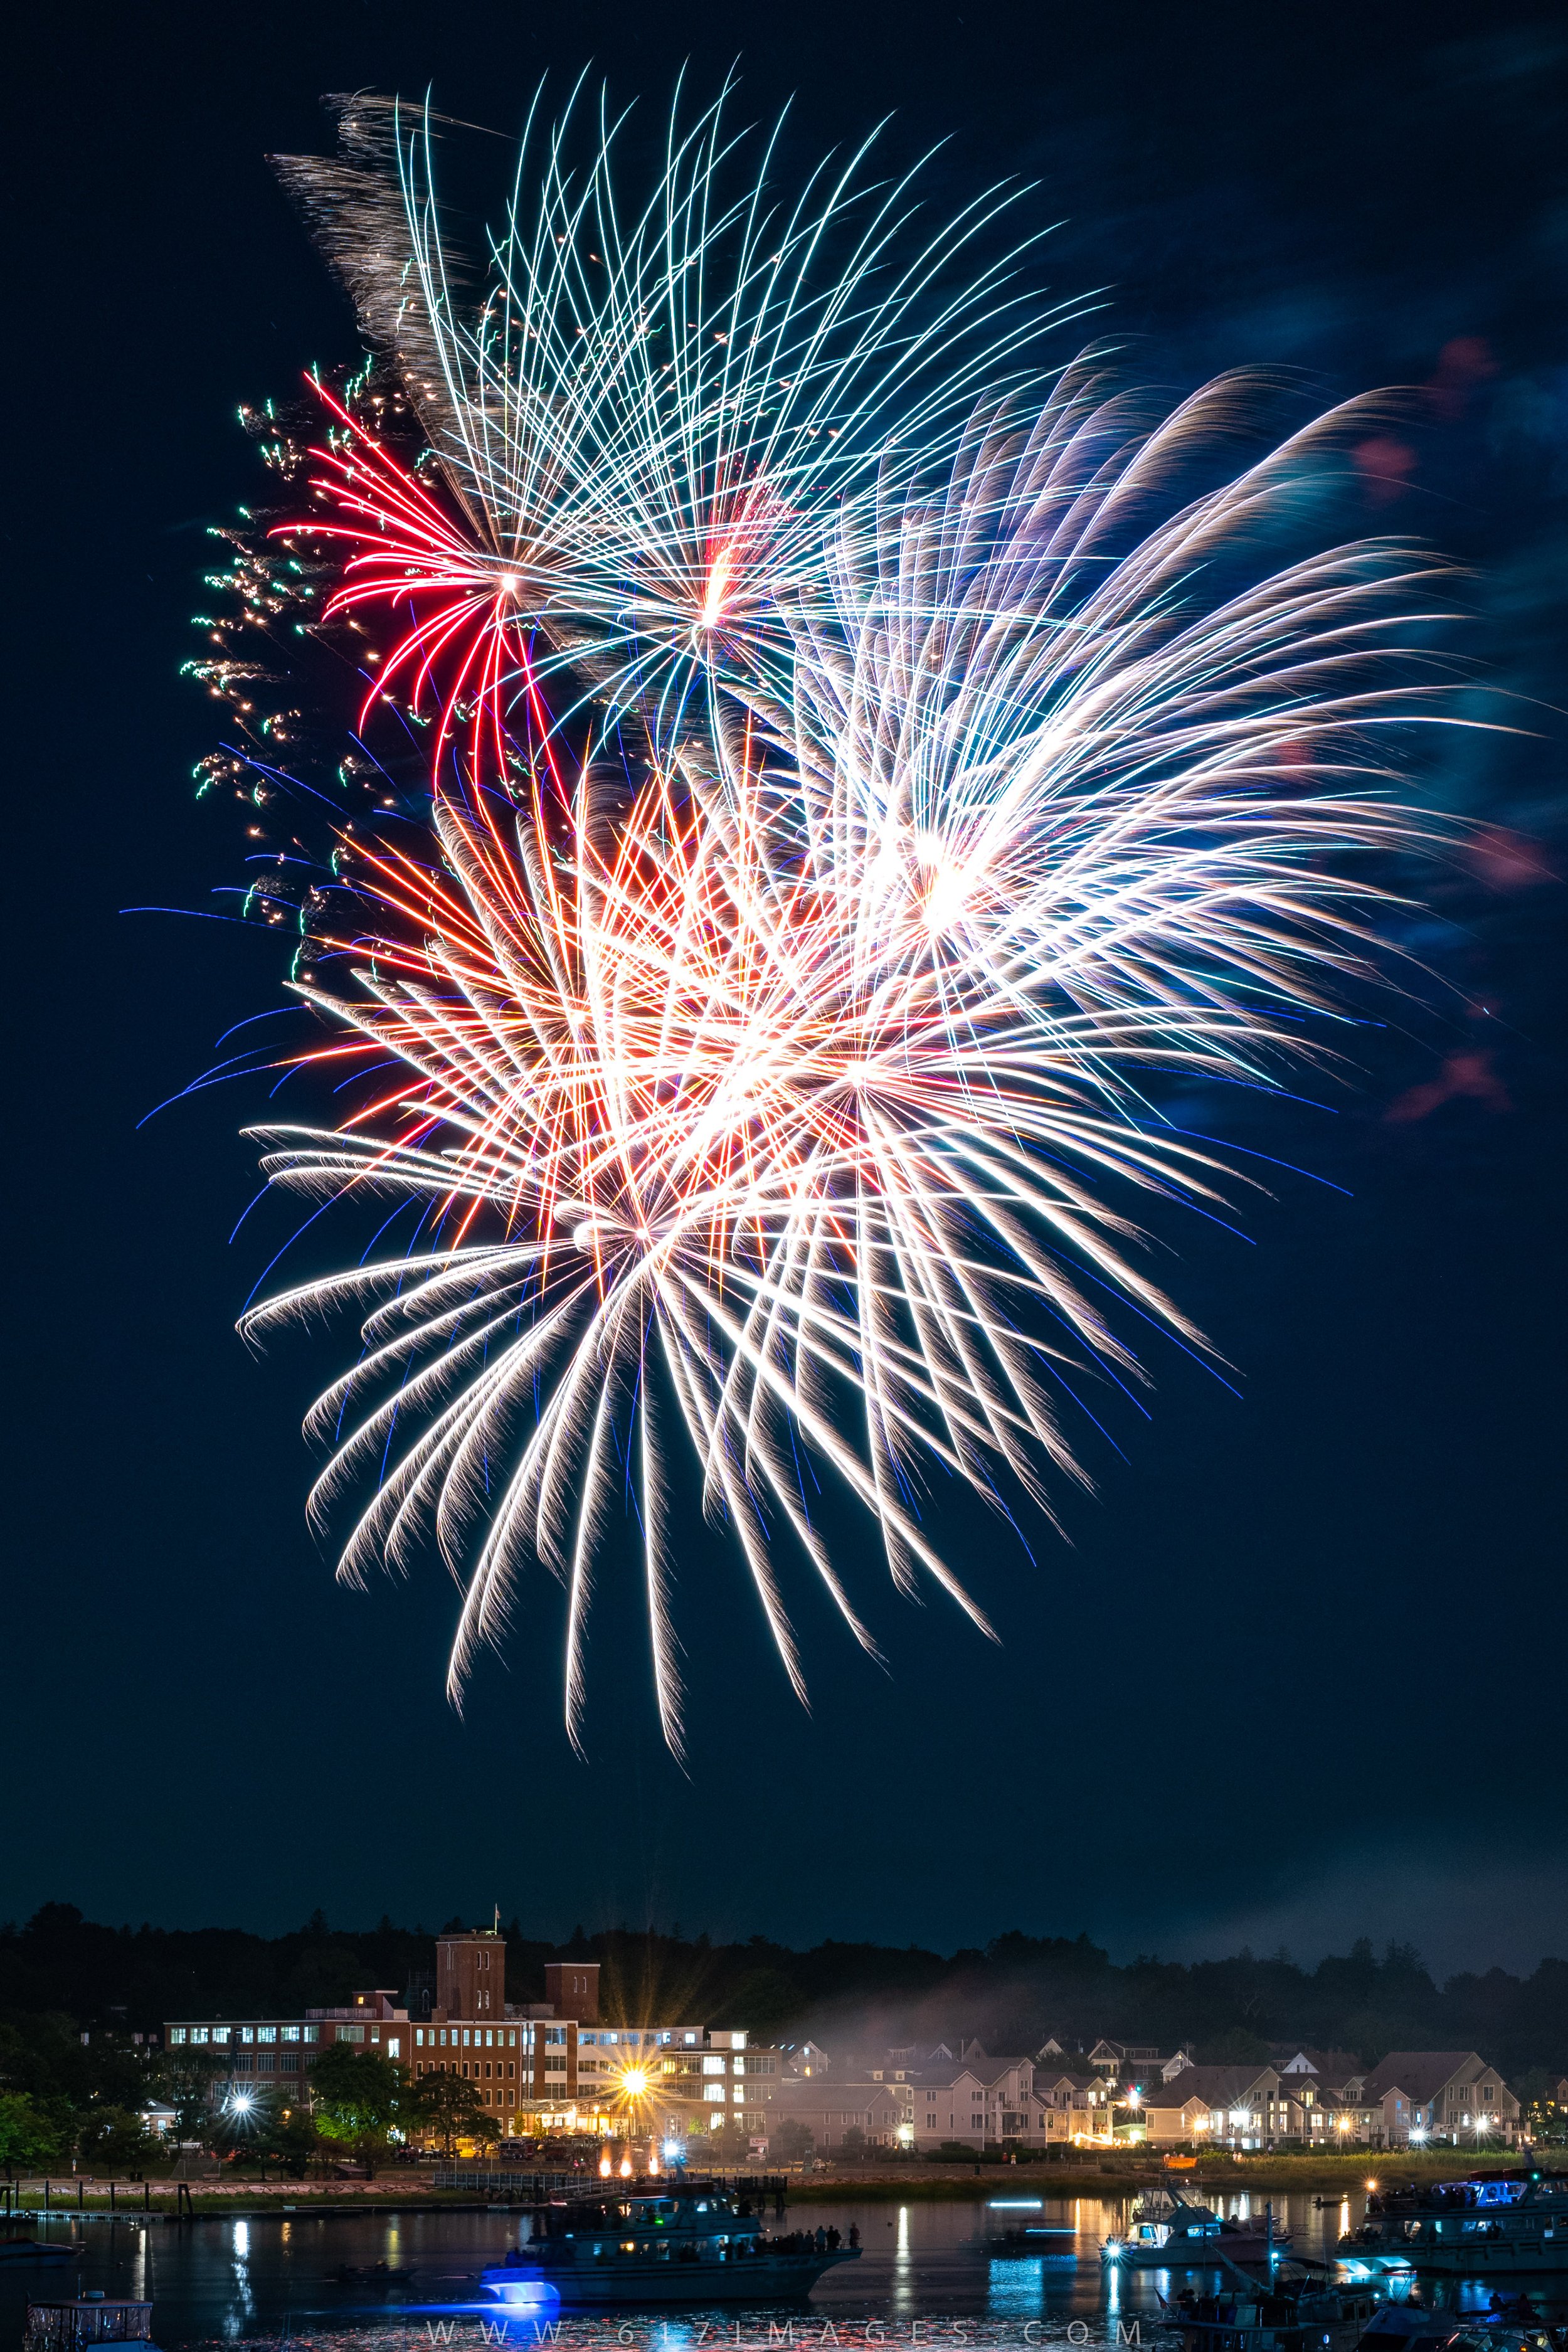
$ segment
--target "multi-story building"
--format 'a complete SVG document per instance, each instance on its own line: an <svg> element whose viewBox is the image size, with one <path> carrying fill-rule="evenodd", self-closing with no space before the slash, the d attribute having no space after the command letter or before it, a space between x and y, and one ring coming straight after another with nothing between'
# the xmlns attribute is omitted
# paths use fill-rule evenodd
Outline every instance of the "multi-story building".
<svg viewBox="0 0 1568 2352"><path fill-rule="evenodd" d="M1366 2074L1361 2095L1367 2108L1377 2110L1382 2146L1392 2147L1444 2140L1458 2146L1477 2138L1500 2138L1511 2145L1521 2137L1521 2103L1496 2070L1476 2053L1402 2051L1389 2053Z"/></svg>
<svg viewBox="0 0 1568 2352"><path fill-rule="evenodd" d="M1343 2053L1296 2051L1282 2063L1256 2067L1194 2066L1150 2089L1142 2105L1143 2124L1149 2141L1260 2148L1285 2142L1321 2147L1348 2144L1393 2148L1445 2137L1459 2145L1470 2137L1518 2140L1521 2105L1498 2073L1475 2053L1394 2053L1369 2070Z"/></svg>
<svg viewBox="0 0 1568 2352"><path fill-rule="evenodd" d="M1198 2144L1245 2149L1262 2147L1276 2137L1286 2136L1285 2116L1298 2111L1289 2094L1281 2094L1279 2076L1272 2066L1189 2065L1169 2080L1152 2084L1140 2107L1142 2130L1150 2144Z"/></svg>
<svg viewBox="0 0 1568 2352"><path fill-rule="evenodd" d="M506 1941L496 1930L478 1929L438 1937L433 1984L406 2005L386 1988L358 1993L342 2007L312 2009L296 2020L176 2021L164 2029L167 2047L221 2059L212 2071L210 2101L224 2105L244 2088L309 2099L309 2064L322 2051L339 2041L397 2062L416 2081L432 2073L448 2073L468 2081L504 2137L557 2130L687 2137L724 2121L752 2136L764 2135L784 2061L780 2052L753 2047L746 2032L685 2025L607 2025L599 2021L599 1969L594 1962L549 1964L542 2003L518 2005L506 2000Z"/></svg>

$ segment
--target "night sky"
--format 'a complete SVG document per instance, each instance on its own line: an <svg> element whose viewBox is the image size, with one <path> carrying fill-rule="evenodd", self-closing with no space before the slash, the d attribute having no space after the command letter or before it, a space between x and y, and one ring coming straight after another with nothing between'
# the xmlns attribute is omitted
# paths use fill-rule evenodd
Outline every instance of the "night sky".
<svg viewBox="0 0 1568 2352"><path fill-rule="evenodd" d="M1545 6L922 5L421 6L285 0L266 7L37 8L13 70L7 553L14 1261L8 1304L5 1915L63 1898L100 1917L281 1927L320 1905L342 1923L519 1913L535 1935L612 1923L971 1945L1014 1926L1173 1955L1283 1943L1309 1960L1361 1933L1412 1938L1439 1969L1568 1952L1562 1474L1568 550L1568 28ZM356 352L353 325L263 159L329 144L321 91L392 87L510 131L539 77L595 66L658 110L684 59L705 95L738 57L747 110L764 117L795 93L801 152L859 137L888 111L901 157L952 134L937 181L954 201L1005 172L1036 181L1052 295L1109 289L1097 326L1135 377L1179 392L1223 365L1263 362L1321 400L1384 383L1426 388L1365 481L1365 528L1417 531L1463 561L1468 712L1521 730L1457 737L1419 755L1420 790L1488 828L1429 887L1436 913L1409 935L1435 978L1296 1102L1205 1103L1213 1129L1328 1181L1276 1171L1237 1237L1192 1219L1156 1223L1169 1281L1227 1359L1243 1397L1158 1347L1153 1415L1087 1447L1100 1493L1061 1499L1069 1546L1032 1528L1033 1558L973 1509L948 1508L946 1536L1005 1637L994 1650L943 1605L899 1602L862 1526L845 1559L889 1660L884 1675L794 1580L814 1713L793 1703L737 1563L710 1530L683 1531L679 1614L690 1692L689 1778L660 1749L636 1585L612 1559L593 1620L588 1764L573 1759L560 1723L561 1596L537 1578L505 1658L481 1665L459 1722L442 1696L455 1591L439 1566L360 1595L339 1590L304 1528L303 1408L343 1360L341 1336L247 1353L232 1327L285 1226L251 1217L254 1093L205 1091L139 1125L210 1065L220 1031L279 1001L278 941L230 924L120 910L210 907L235 868L234 827L192 796L207 709L181 678L213 524L266 490L234 412Z"/></svg>

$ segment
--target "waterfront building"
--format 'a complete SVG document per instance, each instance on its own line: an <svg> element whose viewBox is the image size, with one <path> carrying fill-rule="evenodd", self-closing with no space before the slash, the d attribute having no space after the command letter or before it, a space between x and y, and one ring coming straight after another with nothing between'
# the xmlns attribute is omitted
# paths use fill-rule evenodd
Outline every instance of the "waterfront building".
<svg viewBox="0 0 1568 2352"><path fill-rule="evenodd" d="M1047 2147L1111 2144L1115 2112L1115 2089L1100 2073L1063 2071L1036 2063L1033 2100L1040 2116L1037 2138Z"/></svg>
<svg viewBox="0 0 1568 2352"><path fill-rule="evenodd" d="M1261 2148L1278 2137L1290 2136L1290 2124L1300 2112L1299 2102L1281 2090L1280 2077L1272 2066L1190 2065L1171 2078L1152 2085L1141 2107L1143 2134L1150 2145L1184 2145L1192 2143L1241 2149Z"/></svg>
<svg viewBox="0 0 1568 2352"><path fill-rule="evenodd" d="M596 1963L548 1964L545 2002L518 2005L506 2000L506 1940L494 1929L446 1934L437 1940L435 1978L406 2003L384 1987L359 1992L342 2007L311 2008L296 2019L178 2020L164 2026L165 2047L213 2061L209 2103L223 2107L242 2091L274 2093L287 2103L309 2100L309 2065L319 2053L341 2041L403 2064L415 2079L447 2072L469 2082L504 2137L566 2130L602 2134L628 2128L681 2137L712 2129L721 2118L754 2136L765 2134L773 2089L784 2063L781 2053L752 2046L746 2032L677 2024L605 2025L599 2019L599 1969Z"/></svg>
<svg viewBox="0 0 1568 2352"><path fill-rule="evenodd" d="M1405 2051L1390 2053L1367 2074L1362 2089L1364 2104L1378 2112L1381 2137L1376 2144L1394 2147L1432 2141L1461 2146L1477 2138L1498 2137L1513 2146L1521 2138L1520 2102L1496 2070L1473 2051L1428 2052Z"/></svg>

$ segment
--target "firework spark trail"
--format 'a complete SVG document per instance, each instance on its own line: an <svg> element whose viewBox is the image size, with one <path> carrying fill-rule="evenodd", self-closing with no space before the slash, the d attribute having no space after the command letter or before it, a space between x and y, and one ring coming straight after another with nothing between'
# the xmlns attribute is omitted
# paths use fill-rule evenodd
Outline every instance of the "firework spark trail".
<svg viewBox="0 0 1568 2352"><path fill-rule="evenodd" d="M442 504L339 410L347 446L321 452L314 488L335 519L302 527L354 550L335 609L416 609L377 685L416 668L418 696L446 659L437 767L454 704L472 707L471 757L505 773L501 707L571 677L569 718L587 697L602 723L635 705L664 749L689 731L689 707L706 679L786 724L793 645L786 613L820 593L824 530L873 530L879 486L942 458L982 382L1040 380L1026 354L1064 314L1010 285L1025 244L961 279L958 267L1023 191L994 188L939 227L920 228L916 171L881 186L864 178L870 140L841 164L822 164L791 204L769 194L783 121L763 138L757 168L747 171L748 135L730 129L725 95L685 130L672 113L662 172L641 209L625 210L611 169L619 124L601 113L582 169L572 167L579 130L571 106L546 135L537 197L523 193L538 144L531 116L504 236L492 241L488 292L470 300L445 246L429 115L388 123L402 198L403 291L387 323L386 266L358 271L368 322L396 345L416 320L401 381L429 436ZM294 158L288 173L309 191L311 165Z"/></svg>
<svg viewBox="0 0 1568 2352"><path fill-rule="evenodd" d="M787 1676L805 1692L772 1536L782 1523L864 1649L876 1648L805 1501L799 1452L826 1465L878 1521L895 1586L911 1595L930 1580L991 1630L921 1525L921 1493L932 1463L994 1501L1003 1471L1049 1510L1040 1464L1079 1478L1054 1390L1072 1363L1142 1377L1101 1297L1200 1347L1200 1335L1133 1262L1137 1192L1201 1203L1220 1196L1224 1163L1157 1123L1142 1091L1154 1070L1268 1083L1300 1042L1291 1017L1367 971L1375 890L1341 856L1407 839L1412 823L1388 798L1374 730L1420 715L1428 688L1384 684L1390 656L1416 650L1437 566L1389 541L1339 546L1260 576L1239 576L1248 535L1295 500L1356 412L1320 419L1215 491L1177 502L1184 464L1228 424L1246 387L1213 385L1150 430L1083 364L1032 415L1003 398L976 411L942 465L914 482L895 464L822 551L817 589L788 608L790 732L759 724L745 682L704 733L664 743L629 808L605 807L591 762L560 802L535 788L504 818L491 797L437 799L441 875L386 854L372 863L382 922L352 995L300 989L375 1075L373 1098L338 1129L267 1129L268 1178L316 1196L374 1188L416 1202L435 1245L296 1287L247 1317L247 1329L366 1300L362 1360L321 1399L310 1425L335 1447L310 1501L320 1519L372 1481L341 1557L345 1576L409 1563L431 1535L465 1588L449 1688L505 1629L521 1570L537 1558L566 1586L566 1723L579 1738L592 1564L619 1485L636 1486L660 1720L679 1753L681 1685L669 1601L666 1487L677 1421L742 1553Z"/></svg>

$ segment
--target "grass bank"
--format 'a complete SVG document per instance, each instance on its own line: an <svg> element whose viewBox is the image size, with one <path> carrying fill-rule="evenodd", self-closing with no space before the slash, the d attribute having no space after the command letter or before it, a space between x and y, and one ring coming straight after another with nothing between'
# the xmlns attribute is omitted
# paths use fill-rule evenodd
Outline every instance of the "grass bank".
<svg viewBox="0 0 1568 2352"><path fill-rule="evenodd" d="M790 2187L791 2203L858 2200L914 2203L940 2200L978 2200L1015 2194L1057 2198L1125 2196L1161 2185L1200 2198L1206 2193L1346 2193L1364 2188L1370 2179L1426 2182L1462 2178L1479 2166L1500 2170L1526 2168L1526 2158L1463 2149L1383 2151L1363 2149L1340 2155L1258 2154L1206 2161L1195 2171L1166 2171L1158 2161L1130 2156L1102 2162L896 2168L845 2167L816 2172Z"/></svg>

